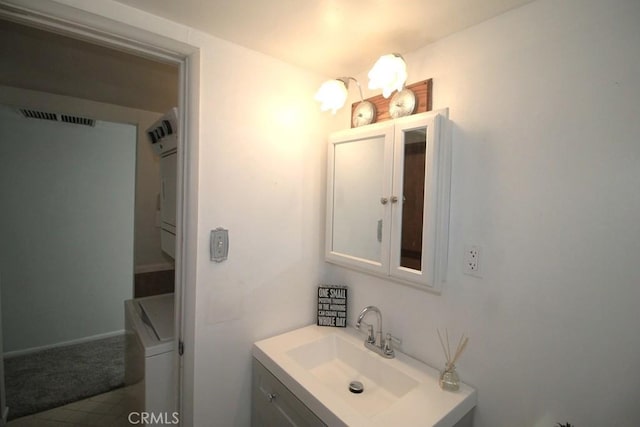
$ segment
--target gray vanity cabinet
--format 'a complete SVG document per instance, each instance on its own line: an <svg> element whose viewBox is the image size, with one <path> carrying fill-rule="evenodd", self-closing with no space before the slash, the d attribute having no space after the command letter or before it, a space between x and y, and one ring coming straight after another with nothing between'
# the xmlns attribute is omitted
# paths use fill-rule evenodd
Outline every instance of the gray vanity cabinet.
<svg viewBox="0 0 640 427"><path fill-rule="evenodd" d="M327 426L254 357L253 361L252 402L251 427L286 427L290 426L307 427Z"/></svg>

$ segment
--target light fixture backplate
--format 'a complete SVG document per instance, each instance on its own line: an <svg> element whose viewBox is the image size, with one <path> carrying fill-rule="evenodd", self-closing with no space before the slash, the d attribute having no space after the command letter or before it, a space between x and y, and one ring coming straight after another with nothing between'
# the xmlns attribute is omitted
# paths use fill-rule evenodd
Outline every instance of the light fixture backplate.
<svg viewBox="0 0 640 427"><path fill-rule="evenodd" d="M352 118L352 127L357 127L367 125L372 123L376 121L377 113L376 108L374 104L368 101L362 101L353 109Z"/></svg>
<svg viewBox="0 0 640 427"><path fill-rule="evenodd" d="M404 89L395 93L392 97L389 103L389 113L392 118L397 118L407 116L413 114L416 108L417 102L416 96L414 92L408 88L404 88Z"/></svg>

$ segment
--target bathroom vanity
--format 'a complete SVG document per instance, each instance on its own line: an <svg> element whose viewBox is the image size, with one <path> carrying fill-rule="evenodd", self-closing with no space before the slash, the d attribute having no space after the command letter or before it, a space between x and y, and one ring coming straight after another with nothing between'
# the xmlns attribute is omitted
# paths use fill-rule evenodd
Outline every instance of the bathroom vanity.
<svg viewBox="0 0 640 427"><path fill-rule="evenodd" d="M395 358L386 359L364 347L363 336L351 328L329 328L312 325L254 343L253 351L252 426L362 426L417 426L460 427L472 425L472 411L476 404L476 391L462 382L457 392L442 391L438 383L439 371L396 350ZM362 390L352 390L349 384L357 380L362 386Z"/></svg>

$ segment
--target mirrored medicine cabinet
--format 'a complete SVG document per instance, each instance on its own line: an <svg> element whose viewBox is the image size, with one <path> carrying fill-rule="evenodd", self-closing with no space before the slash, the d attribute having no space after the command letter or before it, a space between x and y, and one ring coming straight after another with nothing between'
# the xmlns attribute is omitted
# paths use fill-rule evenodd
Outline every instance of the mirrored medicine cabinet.
<svg viewBox="0 0 640 427"><path fill-rule="evenodd" d="M448 239L451 149L448 110L438 110L333 133L329 136L326 238L326 261L421 288L439 292L445 277Z"/></svg>

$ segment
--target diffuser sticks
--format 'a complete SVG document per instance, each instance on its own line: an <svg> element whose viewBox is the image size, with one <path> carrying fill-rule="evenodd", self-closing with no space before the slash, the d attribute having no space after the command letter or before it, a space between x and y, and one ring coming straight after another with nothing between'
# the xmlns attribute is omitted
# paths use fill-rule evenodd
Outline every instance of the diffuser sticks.
<svg viewBox="0 0 640 427"><path fill-rule="evenodd" d="M454 391L459 389L459 378L455 370L455 363L458 361L468 342L468 338L462 334L455 351L452 356L450 345L448 330L445 328L445 341L437 328L438 336L445 356L446 362L444 371L440 374L440 387L446 390Z"/></svg>

